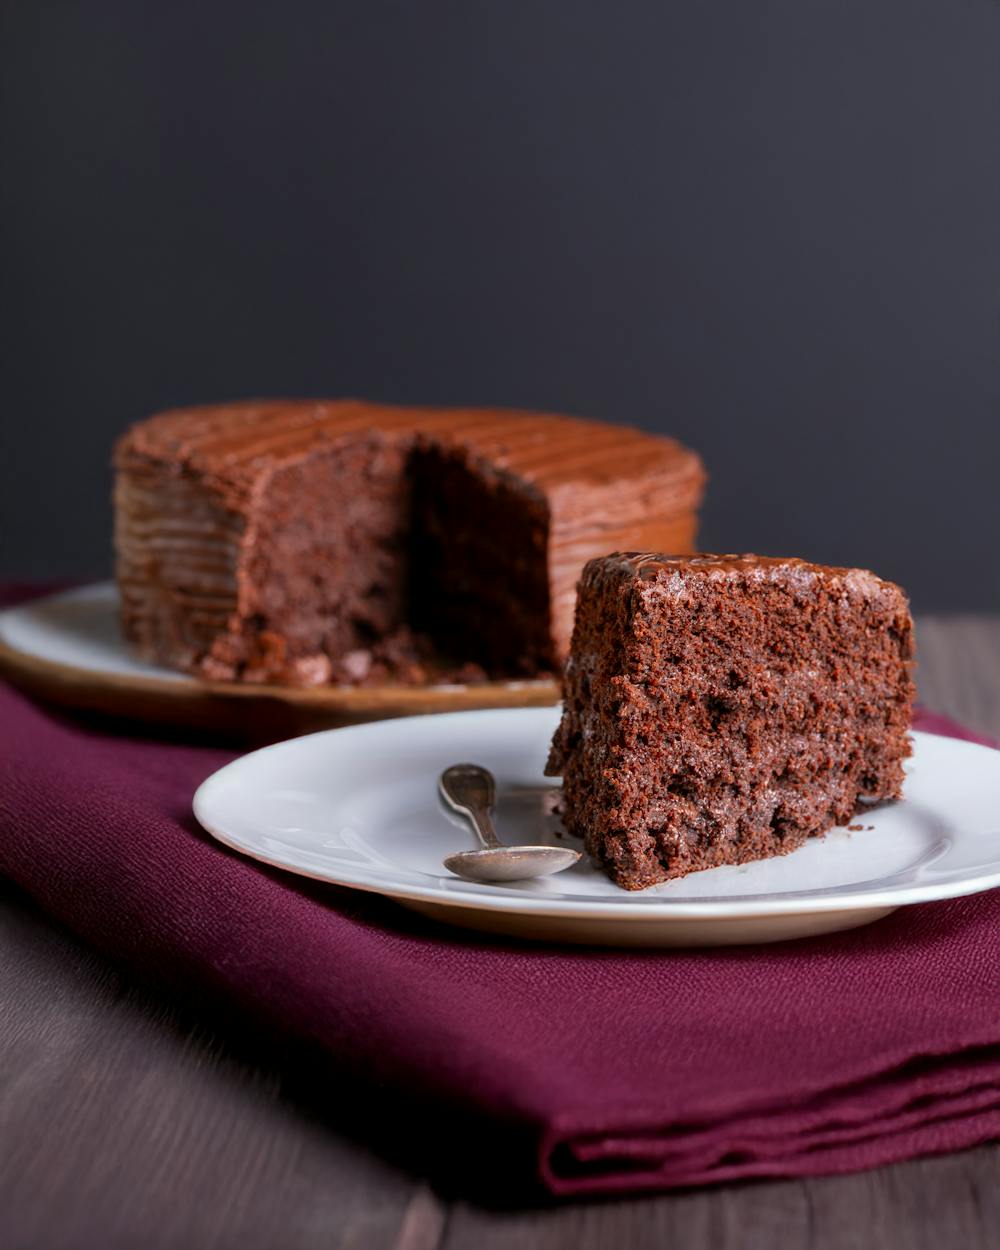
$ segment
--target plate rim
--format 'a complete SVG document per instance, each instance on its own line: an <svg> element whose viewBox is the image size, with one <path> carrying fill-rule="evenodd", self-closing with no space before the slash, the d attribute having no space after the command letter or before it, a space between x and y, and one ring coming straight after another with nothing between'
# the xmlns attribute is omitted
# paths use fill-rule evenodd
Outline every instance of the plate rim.
<svg viewBox="0 0 1000 1250"><path fill-rule="evenodd" d="M318 881L402 901L415 901L447 907L604 922L662 923L671 920L696 920L751 919L903 906L968 896L1000 886L1000 863L992 873L971 871L967 878L957 881L931 881L893 887L881 883L865 888L825 887L826 892L790 891L783 895L677 900L650 897L647 892L622 891L622 897L598 898L581 904L503 890L502 886L484 894L468 887L460 878L447 879L448 889L439 884L409 885L371 879L372 873L352 874L350 870L329 874L300 867L249 845L218 825L206 808L220 779L242 767L246 761L261 754L292 748L307 739L345 733L378 734L385 731L386 721L325 730L276 743L245 754L216 770L198 786L192 799L192 810L200 825L217 841L257 862ZM913 738L950 742L974 754L985 753L994 759L999 753L985 745L913 729ZM556 708L480 708L478 715L501 716L554 716ZM397 718L391 725L404 727L410 722L419 723L426 729L427 721L470 716L470 712L444 712L426 716Z"/></svg>

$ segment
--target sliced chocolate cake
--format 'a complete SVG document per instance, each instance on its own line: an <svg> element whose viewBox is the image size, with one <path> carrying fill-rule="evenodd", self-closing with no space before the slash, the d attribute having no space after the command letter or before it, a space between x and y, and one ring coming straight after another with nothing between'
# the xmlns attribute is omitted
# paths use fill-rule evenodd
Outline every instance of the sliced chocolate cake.
<svg viewBox="0 0 1000 1250"><path fill-rule="evenodd" d="M913 696L911 621L904 592L866 570L819 567L799 560L740 555L667 556L648 553L620 553L589 561L580 582L571 651L564 679L564 714L553 743L547 773L562 776L565 823L620 886L633 890L701 869L783 854L837 824L845 824L867 804L900 796Z"/></svg>
<svg viewBox="0 0 1000 1250"><path fill-rule="evenodd" d="M516 412L410 409L355 402L263 401L170 411L140 423L125 435L116 449L115 536L124 633L142 656L216 680L293 683L423 681L439 676L530 676L558 668L569 645L576 582L586 559L617 546L658 546L687 551L693 545L704 476L698 456L674 442L627 428L557 416Z"/></svg>

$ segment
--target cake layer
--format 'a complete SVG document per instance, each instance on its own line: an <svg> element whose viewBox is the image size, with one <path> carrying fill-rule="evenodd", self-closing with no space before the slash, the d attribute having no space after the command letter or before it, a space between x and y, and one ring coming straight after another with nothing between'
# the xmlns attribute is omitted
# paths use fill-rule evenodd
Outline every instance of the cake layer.
<svg viewBox="0 0 1000 1250"><path fill-rule="evenodd" d="M862 569L825 568L798 560L734 555L678 557L632 552L595 559L584 568L566 677L564 714L553 744L548 771L563 778L565 823L625 888L639 888L695 870L787 852L834 825L847 823L864 805L899 797L912 699L912 629L906 600L899 588Z"/></svg>
<svg viewBox="0 0 1000 1250"><path fill-rule="evenodd" d="M419 603L420 626L443 633L453 651L457 638L480 639L479 652L456 657L485 665L492 675L524 675L558 666L569 644L576 579L587 558L616 546L648 544L683 552L693 544L704 476L698 456L673 441L625 428L554 415L484 410L430 410L359 402L264 401L175 410L140 422L116 447L116 541L125 633L146 657L222 679L311 682L360 679L372 673L372 648L410 627L410 607ZM502 616L508 611L525 644L504 657ZM420 464L435 459L449 469L437 483ZM427 569L420 567L420 551L436 553ZM465 517L454 512L462 498L472 511ZM450 499L448 524L435 515ZM434 547L434 533L445 532L445 548ZM447 598L449 612L432 610Z"/></svg>

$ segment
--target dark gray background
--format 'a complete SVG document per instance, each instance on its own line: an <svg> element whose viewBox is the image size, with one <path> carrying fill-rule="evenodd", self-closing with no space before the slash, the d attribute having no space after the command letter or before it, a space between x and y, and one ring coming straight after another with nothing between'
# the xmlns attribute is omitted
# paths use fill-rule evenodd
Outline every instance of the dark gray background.
<svg viewBox="0 0 1000 1250"><path fill-rule="evenodd" d="M401 401L535 406L630 422L674 434L701 450L713 475L702 545L805 555L822 561L865 564L908 585L918 608L1000 609L1000 503L1000 6L990 0L657 0L648 4L568 0L258 3L40 3L0 8L4 329L2 575L99 575L109 570L108 450L114 435L132 420L167 405L260 394L364 395Z"/></svg>

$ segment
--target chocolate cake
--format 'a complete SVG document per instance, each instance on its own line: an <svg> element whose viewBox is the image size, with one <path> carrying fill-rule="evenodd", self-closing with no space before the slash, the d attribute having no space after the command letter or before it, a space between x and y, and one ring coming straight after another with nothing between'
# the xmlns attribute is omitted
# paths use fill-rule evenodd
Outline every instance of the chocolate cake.
<svg viewBox="0 0 1000 1250"><path fill-rule="evenodd" d="M143 657L212 679L307 684L332 682L425 681L446 672L451 676L531 676L558 668L569 644L576 580L586 559L615 547L649 545L690 551L704 479L699 457L671 440L616 426L557 416L516 412L398 408L358 402L261 401L169 411L135 425L116 446L115 536L124 633Z"/></svg>
<svg viewBox="0 0 1000 1250"><path fill-rule="evenodd" d="M564 822L620 886L634 890L697 870L783 854L853 816L866 805L900 796L912 701L912 630L906 597L898 587L865 570L820 567L800 560L740 555L670 556L631 552L590 560L580 583L570 657L566 667L563 717L553 742L547 773L563 777Z"/></svg>

